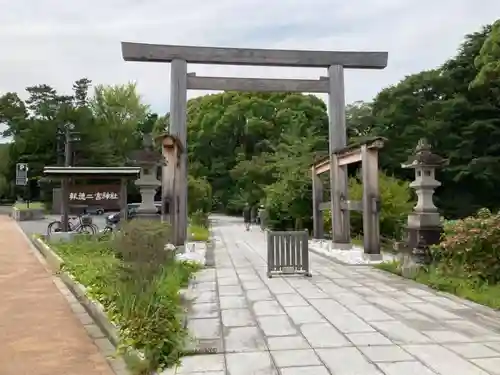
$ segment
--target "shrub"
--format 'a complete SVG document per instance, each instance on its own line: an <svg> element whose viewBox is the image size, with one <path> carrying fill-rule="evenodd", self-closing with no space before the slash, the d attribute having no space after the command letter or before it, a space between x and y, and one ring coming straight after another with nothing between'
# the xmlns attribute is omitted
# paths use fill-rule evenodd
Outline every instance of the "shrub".
<svg viewBox="0 0 500 375"><path fill-rule="evenodd" d="M187 286L190 276L200 267L193 263L176 261L172 252L165 251L164 247L170 235L170 228L164 224L157 221L134 220L122 226L122 231L113 238L101 241L83 236L76 238L74 242L59 242L52 245L64 261L64 269L74 276L76 280L86 286L90 296L101 303L109 317L119 328L120 350L124 352L132 348L143 354L144 358L139 365L143 375L176 363L183 352L187 333L183 325L181 301L179 294L181 287Z"/></svg>
<svg viewBox="0 0 500 375"><path fill-rule="evenodd" d="M176 254L165 250L165 245L170 242L171 230L170 226L160 221L154 220L140 220L132 220L123 224L122 230L118 232L112 241L113 248L119 258L123 260L124 270L124 278L128 273L131 278L139 277L142 281L150 281L165 263Z"/></svg>
<svg viewBox="0 0 500 375"><path fill-rule="evenodd" d="M209 220L209 214L206 212L199 210L196 211L190 215L190 224L196 226L205 227L203 228L208 228L210 223Z"/></svg>
<svg viewBox="0 0 500 375"><path fill-rule="evenodd" d="M408 182L400 180L380 172L379 175L379 187L381 203L380 222L380 232L382 236L393 239L398 239L402 237L408 214L411 212L414 202L412 199L412 193ZM353 177L349 179L349 188L348 195L350 200L362 201L363 187L359 177ZM350 219L352 235L361 235L363 228L362 213L351 211ZM323 212L324 228L326 232L331 232L331 211L327 210Z"/></svg>
<svg viewBox="0 0 500 375"><path fill-rule="evenodd" d="M210 183L204 178L196 178L190 175L188 177L188 212L191 214L195 212L199 211L207 213L211 211L212 205L212 189Z"/></svg>
<svg viewBox="0 0 500 375"><path fill-rule="evenodd" d="M380 172L379 175L379 189L381 202L380 223L380 232L382 236L394 239L398 239L402 237L408 214L412 211L414 203L412 199L412 191L409 186L409 183L398 179ZM351 178L349 181L349 198L355 200L362 200L362 184L358 178ZM351 226L354 233L358 234L362 232L362 215L358 212L351 212Z"/></svg>
<svg viewBox="0 0 500 375"><path fill-rule="evenodd" d="M432 248L432 253L434 260L444 272L451 273L455 273L459 272L465 276L471 278L477 278L489 283L498 283L500 280L500 213L492 214L488 209L482 209L474 216L468 217L464 219L445 223L444 230L444 234L439 245Z"/></svg>
<svg viewBox="0 0 500 375"><path fill-rule="evenodd" d="M200 226L191 224L188 228L188 234L189 240L194 241L208 241L210 236L209 229L203 226Z"/></svg>
<svg viewBox="0 0 500 375"><path fill-rule="evenodd" d="M265 190L266 194L265 206L267 217L266 225L270 228L276 230L301 230L311 226L311 211L312 203L311 180L309 175L296 172L296 174L289 175L271 185L266 186Z"/></svg>

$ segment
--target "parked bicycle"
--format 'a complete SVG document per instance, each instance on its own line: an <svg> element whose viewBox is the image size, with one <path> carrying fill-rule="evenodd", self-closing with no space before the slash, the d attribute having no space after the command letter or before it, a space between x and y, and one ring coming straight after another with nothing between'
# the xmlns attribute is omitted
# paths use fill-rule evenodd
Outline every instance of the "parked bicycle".
<svg viewBox="0 0 500 375"><path fill-rule="evenodd" d="M106 223L104 229L100 233L100 238L103 239L107 237L111 233L118 231L119 226L122 216L121 211L116 213L110 214L106 217L105 222ZM128 206L128 210L127 217L129 221L135 217L136 213L136 208Z"/></svg>
<svg viewBox="0 0 500 375"><path fill-rule="evenodd" d="M82 234L96 234L98 231L98 227L93 223L92 218L88 215L84 214L74 217L70 217L68 223L68 229L70 232L74 232ZM62 220L56 220L48 224L47 231L49 237L52 233L61 232L63 231L63 225Z"/></svg>

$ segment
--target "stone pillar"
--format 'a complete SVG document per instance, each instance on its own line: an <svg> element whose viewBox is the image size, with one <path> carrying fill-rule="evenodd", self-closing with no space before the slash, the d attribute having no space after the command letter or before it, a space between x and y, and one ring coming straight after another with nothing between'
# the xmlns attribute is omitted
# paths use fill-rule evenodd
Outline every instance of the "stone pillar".
<svg viewBox="0 0 500 375"><path fill-rule="evenodd" d="M402 168L415 169L415 180L409 185L415 190L418 200L413 212L408 215L407 228L407 247L417 264L424 264L430 261L428 249L430 245L439 243L442 229L439 212L433 201L434 190L442 184L435 179L435 169L446 165L447 161L439 156L432 153L431 147L425 139L421 139L418 144L415 150L415 154L409 158L407 162L402 164Z"/></svg>

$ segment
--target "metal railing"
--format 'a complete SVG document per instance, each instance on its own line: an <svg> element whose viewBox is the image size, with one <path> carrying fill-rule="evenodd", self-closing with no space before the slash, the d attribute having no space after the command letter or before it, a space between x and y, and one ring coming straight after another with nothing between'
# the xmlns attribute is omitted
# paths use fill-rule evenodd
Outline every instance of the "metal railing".
<svg viewBox="0 0 500 375"><path fill-rule="evenodd" d="M309 266L308 231L268 231L267 236L268 268L267 275L270 279L273 274L303 274L309 277L311 276Z"/></svg>

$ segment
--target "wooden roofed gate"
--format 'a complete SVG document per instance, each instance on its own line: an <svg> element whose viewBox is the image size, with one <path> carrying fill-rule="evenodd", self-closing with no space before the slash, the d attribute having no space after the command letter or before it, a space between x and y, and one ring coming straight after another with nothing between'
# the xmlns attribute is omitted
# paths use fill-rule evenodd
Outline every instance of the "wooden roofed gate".
<svg viewBox="0 0 500 375"><path fill-rule="evenodd" d="M344 69L383 69L387 66L388 52L325 51L206 47L152 44L126 42L122 42L122 55L125 61L171 63L170 80L170 134L178 139L180 153L173 190L175 196L168 199L175 201L174 223L179 242L185 242L187 235L187 114L187 89L202 90L266 92L304 92L328 94L329 129L329 151L331 163L336 158L335 152L346 147L347 140L345 114ZM328 77L320 77L316 80L306 79L278 79L222 77L201 77L187 71L187 63L199 64L294 67L327 68ZM347 171L345 166L340 166L335 174L336 185L346 197L347 193ZM337 240L347 240L344 229L336 234ZM172 191L171 182L163 178L162 183L171 186L164 190Z"/></svg>
<svg viewBox="0 0 500 375"><path fill-rule="evenodd" d="M351 240L350 235L350 211L358 211L363 213L363 243L364 253L375 259L380 258L380 210L381 204L379 191L378 172L378 152L384 145L385 138L377 137L372 139L334 151L330 157L317 162L311 167L313 191L313 236L318 239L324 238L324 225L322 211L331 209L332 223L332 240L335 247L341 248L350 247ZM361 161L361 171L363 191L361 201L348 200L347 185L340 176L346 174L347 166ZM323 202L323 183L318 175L329 171L330 177L330 202Z"/></svg>

